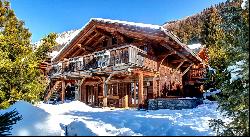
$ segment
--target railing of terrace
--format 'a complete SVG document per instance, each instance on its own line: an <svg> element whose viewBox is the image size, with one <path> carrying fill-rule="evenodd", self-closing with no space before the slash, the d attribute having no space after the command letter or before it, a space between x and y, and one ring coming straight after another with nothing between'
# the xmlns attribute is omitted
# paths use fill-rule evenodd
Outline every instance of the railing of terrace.
<svg viewBox="0 0 250 137"><path fill-rule="evenodd" d="M107 67L112 66L121 66L127 64L137 67L143 67L147 69L153 70L157 70L157 62L147 56L147 52L140 49L132 45L125 45L127 46L122 46L120 47L107 50L97 51L99 52L94 52L91 54L76 57L72 58L69 58L68 61L63 61L53 64L52 68L49 73L49 75L55 75L64 73L71 72L81 71Z"/></svg>

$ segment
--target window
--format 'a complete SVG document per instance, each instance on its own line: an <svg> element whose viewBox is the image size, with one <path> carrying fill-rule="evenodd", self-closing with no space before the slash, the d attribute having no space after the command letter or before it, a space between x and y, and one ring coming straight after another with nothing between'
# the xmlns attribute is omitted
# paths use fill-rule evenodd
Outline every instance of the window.
<svg viewBox="0 0 250 137"><path fill-rule="evenodd" d="M118 44L117 43L117 38L113 37L112 38L112 45Z"/></svg>
<svg viewBox="0 0 250 137"><path fill-rule="evenodd" d="M148 47L147 46L143 46L143 50L147 52L148 52Z"/></svg>
<svg viewBox="0 0 250 137"><path fill-rule="evenodd" d="M108 39L105 38L102 43L102 46L105 47L108 45Z"/></svg>

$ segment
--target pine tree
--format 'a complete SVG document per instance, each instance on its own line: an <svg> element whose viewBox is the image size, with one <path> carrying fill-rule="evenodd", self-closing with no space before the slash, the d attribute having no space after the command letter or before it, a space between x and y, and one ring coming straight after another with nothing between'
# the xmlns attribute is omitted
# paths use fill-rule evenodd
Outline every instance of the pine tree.
<svg viewBox="0 0 250 137"><path fill-rule="evenodd" d="M12 128L12 125L16 124L16 122L22 119L22 115L21 117L18 112L15 109L13 110L0 115L0 136L12 135L9 133Z"/></svg>
<svg viewBox="0 0 250 137"><path fill-rule="evenodd" d="M219 11L214 7L213 6L207 10L208 14L205 15L202 20L203 20L203 24L201 34L201 43L206 46L207 49L208 47L209 65L213 68L218 72L214 75L208 74L209 78L209 80L205 83L209 85L211 85L211 83L215 84L211 86L216 88L220 88L221 82L222 82L227 78L225 73L221 73L228 67L230 61L228 60L227 59L230 54L228 53L226 45L224 40L225 38L225 33L223 29L221 28L222 22L222 18Z"/></svg>
<svg viewBox="0 0 250 137"><path fill-rule="evenodd" d="M222 96L217 96L217 100L219 104L219 107L222 112L225 112L225 116L231 118L232 121L228 123L224 123L222 119L213 120L210 125L217 131L218 135L235 136L249 136L249 20L249 7L242 9L241 6L242 0L234 0L229 6L222 10L221 14L223 18L221 28L225 31L224 44L220 45L225 48L226 53L225 53L227 57L223 61L228 63L225 63L223 69L216 67L217 74L220 78L220 81L217 81L218 85L222 92ZM230 69L230 66L233 66L239 69ZM233 74L236 74L237 78L233 78ZM247 3L248 6L248 0Z"/></svg>
<svg viewBox="0 0 250 137"><path fill-rule="evenodd" d="M46 58L47 54L55 44L56 34L52 33L47 36L42 40L42 44L34 51L30 40L31 34L28 29L24 27L24 22L17 19L15 15L13 10L9 6L9 2L5 1L0 1L0 38L0 109L6 108L11 104L18 100L24 100L33 103L40 99L40 94L45 91L47 81L45 77L41 72L39 68L40 63Z"/></svg>

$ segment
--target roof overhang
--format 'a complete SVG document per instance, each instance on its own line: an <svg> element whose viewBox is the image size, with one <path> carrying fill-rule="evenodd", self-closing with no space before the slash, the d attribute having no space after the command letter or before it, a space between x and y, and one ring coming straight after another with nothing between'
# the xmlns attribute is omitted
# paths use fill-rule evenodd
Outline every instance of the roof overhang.
<svg viewBox="0 0 250 137"><path fill-rule="evenodd" d="M192 50L188 48L188 46L180 42L180 40L171 32L163 28L162 26L156 25L147 24L130 22L124 21L105 19L97 18L91 18L89 22L84 26L82 27L80 32L69 42L58 52L60 53L51 60L54 62L56 62L62 59L67 52L69 50L73 48L80 41L82 37L88 33L90 29L100 28L104 29L106 31L113 32L117 32L121 33L130 37L139 37L152 39L161 42L161 45L169 49L170 50L177 50L178 48L178 52L179 56L182 56L189 60L195 64L202 63L202 59L195 54ZM175 47L171 47L168 43L170 42L175 43Z"/></svg>

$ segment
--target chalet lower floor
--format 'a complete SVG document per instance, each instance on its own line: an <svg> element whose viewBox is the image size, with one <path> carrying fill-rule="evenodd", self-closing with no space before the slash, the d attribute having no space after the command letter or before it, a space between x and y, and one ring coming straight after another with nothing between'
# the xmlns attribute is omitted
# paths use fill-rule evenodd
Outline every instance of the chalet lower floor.
<svg viewBox="0 0 250 137"><path fill-rule="evenodd" d="M87 77L78 78L62 77L54 80L54 84L51 88L51 92L57 92L59 95L59 100L72 99L76 99L81 101L91 106L102 107L121 107L125 108L130 107L138 107L147 105L147 99L164 98L174 98L190 96L200 96L201 92L201 84L192 84L190 85L186 84L182 85L183 81L177 80L176 78L167 80L152 73L144 72L137 71L132 73L124 72L126 73L112 73L109 75L94 75ZM48 100L51 95L47 95L47 100Z"/></svg>

